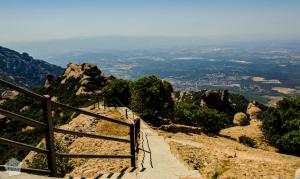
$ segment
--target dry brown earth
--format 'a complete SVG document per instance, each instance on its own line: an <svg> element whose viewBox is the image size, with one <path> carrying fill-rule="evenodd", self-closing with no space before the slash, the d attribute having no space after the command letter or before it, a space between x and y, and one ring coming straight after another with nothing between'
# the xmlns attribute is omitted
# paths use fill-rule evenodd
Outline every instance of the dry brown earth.
<svg viewBox="0 0 300 179"><path fill-rule="evenodd" d="M187 134L179 133L173 134L160 131L160 134L164 136L169 142L172 152L189 167L193 169L197 169L204 178L250 178L267 178L265 179L274 178L294 178L295 171L300 167L300 157L293 156L276 153L274 148L269 146L261 140L262 135L259 129L259 121L252 121L251 125L243 127L239 126L223 130L221 133L225 134L229 136L233 139L218 136L211 137L204 134L199 135L193 134ZM234 140L236 138L241 135L246 135L255 139L258 143L258 148L251 148L241 144ZM199 143L198 147L195 143Z"/></svg>

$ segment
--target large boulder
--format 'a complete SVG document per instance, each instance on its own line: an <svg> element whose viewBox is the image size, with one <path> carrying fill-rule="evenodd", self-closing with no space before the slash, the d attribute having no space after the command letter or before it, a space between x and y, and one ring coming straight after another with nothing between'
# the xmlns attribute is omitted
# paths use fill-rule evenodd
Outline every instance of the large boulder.
<svg viewBox="0 0 300 179"><path fill-rule="evenodd" d="M96 65L92 64L84 63L83 65L82 63L82 68L83 74L84 74L93 78L97 76L100 76L101 74L101 72Z"/></svg>
<svg viewBox="0 0 300 179"><path fill-rule="evenodd" d="M67 68L64 73L63 75L64 79L61 82L61 84L64 84L66 80L72 77L76 78L80 78L83 74L82 69L81 71L81 66L80 64L70 63L67 66Z"/></svg>
<svg viewBox="0 0 300 179"><path fill-rule="evenodd" d="M92 64L85 63L81 64L69 63L63 75L63 79L60 84L65 84L66 80L72 77L79 79L79 84L80 84L77 90L76 95L87 94L89 94L98 90L99 90L99 87L103 86L110 80L105 78L107 77L101 76L102 72L100 71L96 65Z"/></svg>
<svg viewBox="0 0 300 179"><path fill-rule="evenodd" d="M241 126L248 125L250 120L249 120L248 116L244 113L243 112L239 112L234 115L233 124L235 124Z"/></svg>
<svg viewBox="0 0 300 179"><path fill-rule="evenodd" d="M64 84L66 80L72 77L77 78L85 78L87 77L94 78L98 76L101 76L101 72L96 65L92 64L85 63L81 64L70 63L67 65L67 69L65 71L63 75L64 79L61 83Z"/></svg>
<svg viewBox="0 0 300 179"><path fill-rule="evenodd" d="M257 119L257 115L261 113L261 109L259 108L257 103L255 102L257 101L253 101L249 103L247 109L246 113L250 116L251 119Z"/></svg>
<svg viewBox="0 0 300 179"><path fill-rule="evenodd" d="M19 93L19 92L12 90L8 90L4 91L1 95L1 98L5 100L12 100L16 98Z"/></svg>

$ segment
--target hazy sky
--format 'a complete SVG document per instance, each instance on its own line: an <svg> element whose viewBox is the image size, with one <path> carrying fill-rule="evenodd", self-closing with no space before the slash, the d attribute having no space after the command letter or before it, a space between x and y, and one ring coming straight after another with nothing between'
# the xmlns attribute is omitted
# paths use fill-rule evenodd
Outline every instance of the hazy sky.
<svg viewBox="0 0 300 179"><path fill-rule="evenodd" d="M161 0L109 0L105 1L97 0L48 0L4 0L0 2L0 43L27 41L33 41L82 37L105 36L189 36L221 38L250 39L300 39L300 0L188 0L171 0L167 1Z"/></svg>

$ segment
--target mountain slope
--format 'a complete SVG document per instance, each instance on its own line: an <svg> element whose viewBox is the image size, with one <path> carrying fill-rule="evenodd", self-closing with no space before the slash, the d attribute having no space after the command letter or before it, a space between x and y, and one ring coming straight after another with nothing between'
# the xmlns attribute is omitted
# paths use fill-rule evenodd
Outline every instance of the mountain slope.
<svg viewBox="0 0 300 179"><path fill-rule="evenodd" d="M16 84L26 87L34 87L42 85L45 81L47 74L60 75L64 69L55 65L50 64L44 61L35 59L26 53L21 54L15 51L0 46L0 78L6 80L10 81Z"/></svg>

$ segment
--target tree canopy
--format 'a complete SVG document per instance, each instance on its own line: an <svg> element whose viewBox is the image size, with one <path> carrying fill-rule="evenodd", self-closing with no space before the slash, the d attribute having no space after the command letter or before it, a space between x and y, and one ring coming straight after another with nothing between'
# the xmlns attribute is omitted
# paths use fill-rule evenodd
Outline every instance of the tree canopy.
<svg viewBox="0 0 300 179"><path fill-rule="evenodd" d="M128 106L129 104L131 94L129 85L130 83L129 81L121 79L114 79L105 86L102 90L102 92L106 105L111 106Z"/></svg>
<svg viewBox="0 0 300 179"><path fill-rule="evenodd" d="M267 140L276 147L282 152L285 153L300 156L300 98L285 99L279 102L277 108L270 108L262 113L261 118L263 122L262 127L263 132Z"/></svg>
<svg viewBox="0 0 300 179"><path fill-rule="evenodd" d="M172 98L172 94L173 90L172 85L166 81L161 80L155 76L149 76L141 78L136 81L132 82L130 86L131 92L131 97L130 106L133 111L140 113L143 118L155 124L158 124L162 121L158 121L159 117L167 118L172 116L172 113L174 109L174 103Z"/></svg>

